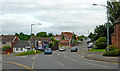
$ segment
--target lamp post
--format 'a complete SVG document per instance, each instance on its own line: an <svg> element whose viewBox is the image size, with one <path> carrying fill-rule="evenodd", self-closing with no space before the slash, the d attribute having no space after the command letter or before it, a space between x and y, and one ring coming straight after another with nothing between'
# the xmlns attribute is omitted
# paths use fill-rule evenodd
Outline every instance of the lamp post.
<svg viewBox="0 0 120 71"><path fill-rule="evenodd" d="M40 23L38 24L31 24L31 49L32 47L32 26L35 25L42 25Z"/></svg>
<svg viewBox="0 0 120 71"><path fill-rule="evenodd" d="M109 44L109 9L107 9L112 7L104 5L98 4L93 4L93 6L101 6L106 7L107 11L107 47L110 45ZM107 52L109 52L109 48L108 47L107 50Z"/></svg>

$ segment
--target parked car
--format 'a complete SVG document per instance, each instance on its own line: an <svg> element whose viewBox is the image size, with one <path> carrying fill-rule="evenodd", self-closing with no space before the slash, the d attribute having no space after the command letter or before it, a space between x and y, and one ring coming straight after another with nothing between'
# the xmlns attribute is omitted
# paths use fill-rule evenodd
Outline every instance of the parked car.
<svg viewBox="0 0 120 71"><path fill-rule="evenodd" d="M92 48L93 47L93 43L89 43L88 46L88 48Z"/></svg>
<svg viewBox="0 0 120 71"><path fill-rule="evenodd" d="M44 54L52 54L52 52L51 48L47 48L44 50Z"/></svg>
<svg viewBox="0 0 120 71"><path fill-rule="evenodd" d="M88 39L87 42L88 45L91 41L91 39Z"/></svg>
<svg viewBox="0 0 120 71"><path fill-rule="evenodd" d="M66 51L66 48L65 47L61 47L60 46L59 51Z"/></svg>
<svg viewBox="0 0 120 71"><path fill-rule="evenodd" d="M77 52L78 51L77 47L72 47L71 50L71 52Z"/></svg>

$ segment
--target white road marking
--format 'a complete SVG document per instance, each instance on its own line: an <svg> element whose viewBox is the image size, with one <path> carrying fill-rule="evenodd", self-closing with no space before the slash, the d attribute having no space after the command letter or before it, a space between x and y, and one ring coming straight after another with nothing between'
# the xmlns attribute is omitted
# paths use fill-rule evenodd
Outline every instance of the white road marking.
<svg viewBox="0 0 120 71"><path fill-rule="evenodd" d="M64 64L56 61L56 63L57 63L63 66Z"/></svg>
<svg viewBox="0 0 120 71"><path fill-rule="evenodd" d="M27 57L25 56L15 56L18 57Z"/></svg>
<svg viewBox="0 0 120 71"><path fill-rule="evenodd" d="M33 59L38 55L35 55L31 58Z"/></svg>
<svg viewBox="0 0 120 71"><path fill-rule="evenodd" d="M34 68L34 64L35 62L33 60L32 67L33 68Z"/></svg>
<svg viewBox="0 0 120 71"><path fill-rule="evenodd" d="M35 55L32 59L33 61L32 65L32 68L34 68L34 66L36 58L40 55L39 54Z"/></svg>

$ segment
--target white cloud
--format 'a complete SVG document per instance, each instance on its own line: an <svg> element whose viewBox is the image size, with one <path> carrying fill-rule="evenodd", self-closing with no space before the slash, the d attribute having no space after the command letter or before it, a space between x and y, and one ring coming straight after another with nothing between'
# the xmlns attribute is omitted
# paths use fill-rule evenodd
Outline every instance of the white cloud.
<svg viewBox="0 0 120 71"><path fill-rule="evenodd" d="M105 10L106 12L106 9L102 7L93 7L92 3L102 4L106 4L106 1L104 0L68 0L4 0L6 1L2 4L3 8L2 10L3 10L2 22L4 23L3 28L4 26L4 33L10 33L19 32L24 31L22 32L29 33L30 31L30 24L35 23L42 23L42 25L38 27L39 26L34 26L33 31L33 32L37 33L39 31L44 31L56 33L60 33L62 31L71 31L74 29L77 34L87 34L87 30L89 30L93 31L93 28L97 25L102 24L106 21L105 17L106 15ZM16 27L17 26L19 27ZM6 29L7 28L9 29Z"/></svg>

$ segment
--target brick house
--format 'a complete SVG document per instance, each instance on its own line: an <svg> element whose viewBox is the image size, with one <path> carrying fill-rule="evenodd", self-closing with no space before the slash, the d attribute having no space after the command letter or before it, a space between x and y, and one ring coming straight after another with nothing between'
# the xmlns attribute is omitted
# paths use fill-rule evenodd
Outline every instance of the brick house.
<svg viewBox="0 0 120 71"><path fill-rule="evenodd" d="M0 38L0 52L2 48L2 47L6 46L10 46L12 49L14 45L17 41L21 41L20 40L17 36L13 35L1 35Z"/></svg>
<svg viewBox="0 0 120 71"><path fill-rule="evenodd" d="M118 48L120 49L120 15L119 17L114 23L114 30L115 30L113 34L111 35L112 43L113 44Z"/></svg>
<svg viewBox="0 0 120 71"><path fill-rule="evenodd" d="M76 37L77 41L78 39L78 37L75 33L74 35L74 31L73 33L69 32L63 32L59 35L55 35L54 37L56 40L60 40L60 43L63 45L70 45L70 41L72 40L72 36L75 35ZM63 34L65 39L63 40L62 41L62 36Z"/></svg>

